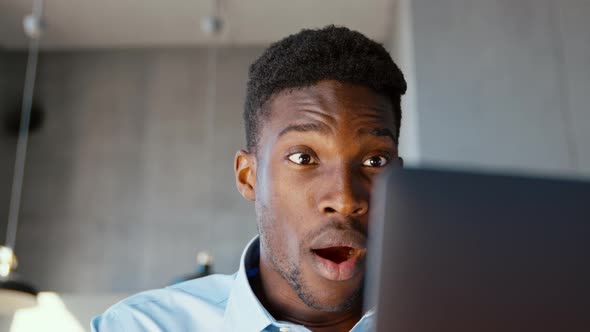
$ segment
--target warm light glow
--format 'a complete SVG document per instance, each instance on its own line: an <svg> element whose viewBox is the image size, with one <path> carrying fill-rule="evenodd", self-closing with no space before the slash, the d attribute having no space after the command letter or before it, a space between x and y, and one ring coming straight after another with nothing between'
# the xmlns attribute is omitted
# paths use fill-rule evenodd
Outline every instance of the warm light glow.
<svg viewBox="0 0 590 332"><path fill-rule="evenodd" d="M0 264L0 277L6 277L8 276L10 272L10 268L9 265L5 264Z"/></svg>
<svg viewBox="0 0 590 332"><path fill-rule="evenodd" d="M7 277L12 269L15 268L16 262L12 249L8 247L2 246L0 246L0 277Z"/></svg>
<svg viewBox="0 0 590 332"><path fill-rule="evenodd" d="M61 299L56 293L48 292L40 292L37 297L38 305L32 308L19 310L15 313L11 327L9 332L55 331L72 332L84 332L85 330L82 326L67 308Z"/></svg>

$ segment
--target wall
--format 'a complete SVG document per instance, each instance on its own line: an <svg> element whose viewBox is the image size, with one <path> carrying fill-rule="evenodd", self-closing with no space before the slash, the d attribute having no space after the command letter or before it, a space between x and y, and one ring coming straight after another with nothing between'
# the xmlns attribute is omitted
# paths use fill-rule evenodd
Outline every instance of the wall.
<svg viewBox="0 0 590 332"><path fill-rule="evenodd" d="M233 153L244 145L241 115L248 64L262 51L257 48L229 48L220 50L218 93L214 115L206 113L207 53L204 49L116 50L42 53L37 92L47 112L45 127L31 138L23 201L23 209L16 251L21 260L20 272L46 290L65 292L131 292L161 286L180 274L190 272L197 250L210 249L216 257L216 271L230 273L236 269L242 247L256 232L253 207L236 192L232 170ZM590 174L590 119L588 22L589 6L585 0L550 1L466 0L413 0L408 23L412 28L413 52L400 51L410 55L416 92L411 135L420 145L407 148L422 162L487 168L574 174ZM20 92L24 70L24 53L4 52L0 78L2 97ZM15 139L2 137L2 197L0 209L6 208Z"/></svg>
<svg viewBox="0 0 590 332"><path fill-rule="evenodd" d="M590 3L582 0L555 1L547 0L525 0L519 1L497 0L416 0L412 2L414 47L417 89L417 104L421 163L518 171L582 175L590 173L590 147L586 142L590 141L590 112L589 108L590 76L590 24L586 18L590 13Z"/></svg>
<svg viewBox="0 0 590 332"><path fill-rule="evenodd" d="M41 55L37 92L47 112L44 127L30 141L20 226L16 250L20 258L20 273L45 290L64 292L131 292L165 285L175 277L193 271L197 250L210 250L215 257L215 271L229 273L236 271L243 246L256 234L253 206L242 198L234 187L233 162L235 151L244 146L242 114L248 65L260 54L261 49L228 48L219 50L218 89L214 113L206 112L207 70L207 51L203 49L124 50L59 52L48 52Z"/></svg>
<svg viewBox="0 0 590 332"><path fill-rule="evenodd" d="M565 0L555 2L560 24L559 28L563 43L562 61L564 69L564 82L566 102L570 110L569 115L571 124L572 140L575 147L575 157L580 171L590 175L590 118L590 23L587 19L590 15L590 2L586 0Z"/></svg>

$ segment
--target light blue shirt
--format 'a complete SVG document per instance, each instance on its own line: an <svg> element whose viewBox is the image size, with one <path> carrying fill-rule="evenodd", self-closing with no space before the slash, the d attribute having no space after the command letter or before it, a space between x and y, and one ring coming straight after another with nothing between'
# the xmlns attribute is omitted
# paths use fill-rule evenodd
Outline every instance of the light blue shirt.
<svg viewBox="0 0 590 332"><path fill-rule="evenodd" d="M261 304L251 289L248 279L248 273L257 273L259 258L259 240L257 236L246 247L242 255L238 272L232 275L214 275L188 281L161 289L146 291L130 297L114 305L101 315L92 320L91 327L93 332L120 331L132 332L137 331L206 331L217 332L224 331L267 332L301 332L309 330L303 326L275 320ZM354 327L351 332L369 331L373 323L374 311L370 309Z"/></svg>

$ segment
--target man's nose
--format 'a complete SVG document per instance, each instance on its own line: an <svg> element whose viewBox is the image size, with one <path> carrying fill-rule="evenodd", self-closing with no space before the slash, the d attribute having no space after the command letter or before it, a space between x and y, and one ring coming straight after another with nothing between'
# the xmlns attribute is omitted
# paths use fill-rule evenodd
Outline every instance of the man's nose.
<svg viewBox="0 0 590 332"><path fill-rule="evenodd" d="M344 167L337 170L334 170L327 176L322 188L318 206L321 214L330 215L338 214L345 217L353 217L357 218L367 214L369 207L369 186L360 174L355 174L354 170Z"/></svg>

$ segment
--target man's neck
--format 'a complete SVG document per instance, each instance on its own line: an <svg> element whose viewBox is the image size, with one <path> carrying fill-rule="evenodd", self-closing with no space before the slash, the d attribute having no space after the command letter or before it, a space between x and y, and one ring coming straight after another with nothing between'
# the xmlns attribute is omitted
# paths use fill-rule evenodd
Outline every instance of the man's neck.
<svg viewBox="0 0 590 332"><path fill-rule="evenodd" d="M260 264L260 271L258 275L250 280L251 285L254 292L262 304L271 315L277 320L286 321L301 325L315 332L333 332L350 331L355 324L359 321L362 315L362 306L360 301L347 310L342 312L327 312L314 309L307 306L299 297L289 284L273 269L268 267L264 264Z"/></svg>

